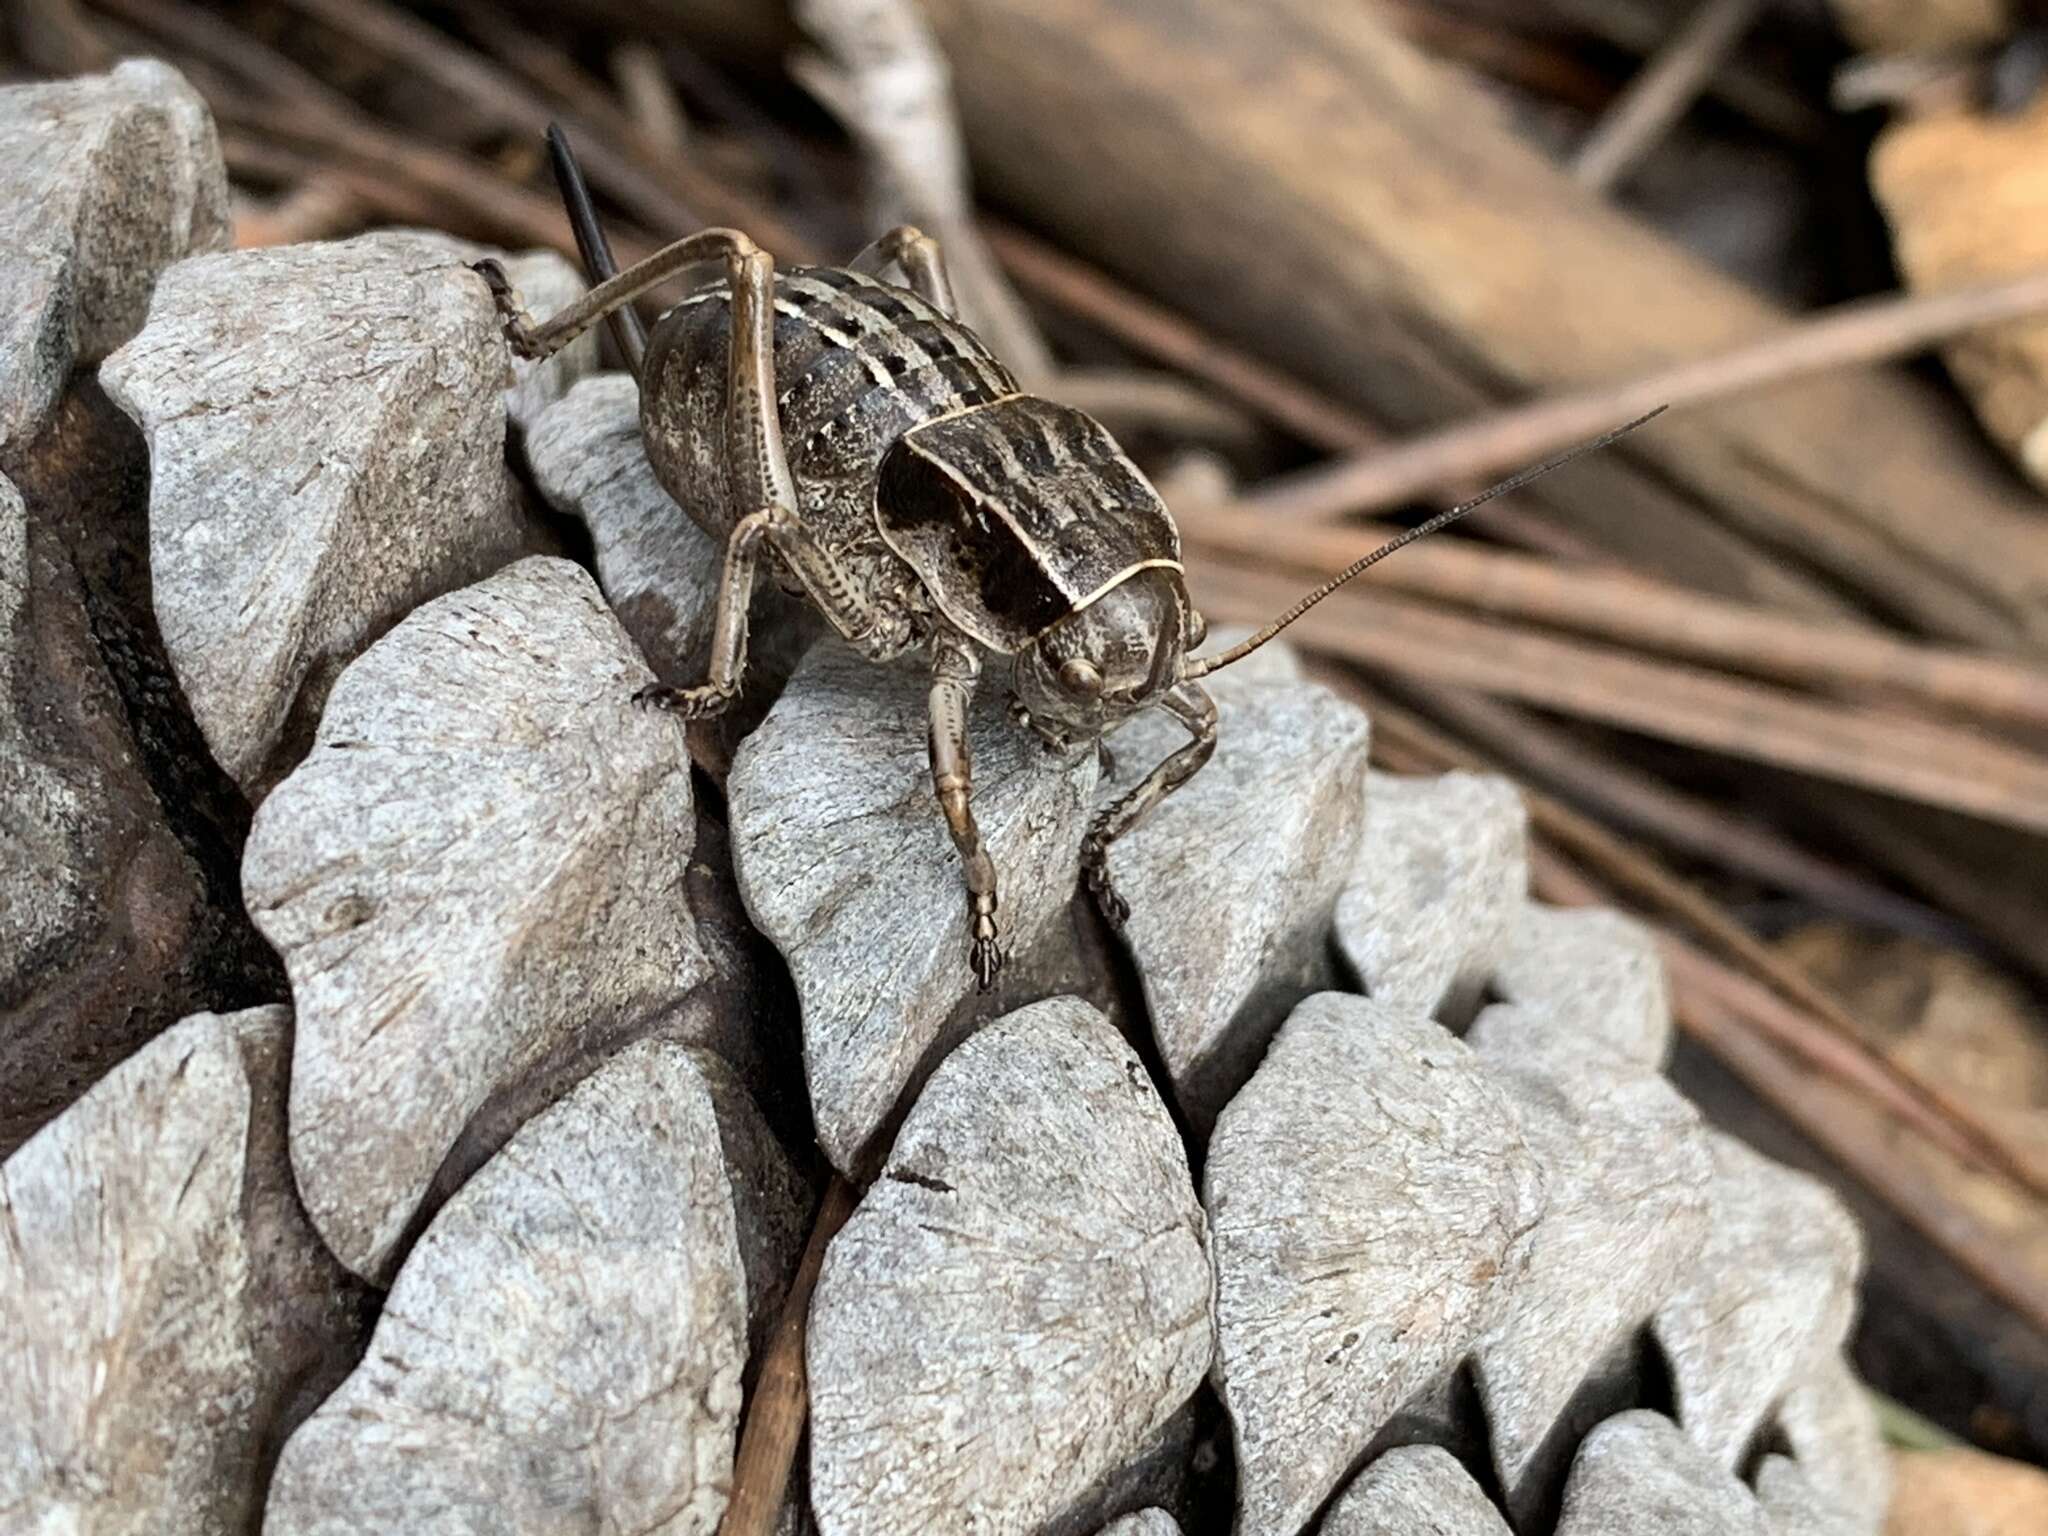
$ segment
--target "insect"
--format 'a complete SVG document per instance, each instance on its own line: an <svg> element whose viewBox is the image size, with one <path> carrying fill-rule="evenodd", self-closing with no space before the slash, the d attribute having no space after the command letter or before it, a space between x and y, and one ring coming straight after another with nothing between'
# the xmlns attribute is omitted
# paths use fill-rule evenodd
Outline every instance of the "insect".
<svg viewBox="0 0 2048 1536"><path fill-rule="evenodd" d="M975 819L968 704L990 662L1007 668L1013 716L1057 750L1093 743L1141 710L1164 709L1190 738L1093 819L1080 852L1084 877L1112 925L1129 916L1107 868L1110 846L1207 762L1217 745L1217 708L1199 680L1262 646L1309 608L1385 555L1552 465L1530 471L1393 539L1304 597L1290 612L1219 656L1193 659L1207 627L1187 596L1179 535L1162 499L1105 428L1080 411L1021 392L1009 371L957 317L938 245L908 225L890 232L843 267L794 266L777 273L771 257L734 229L704 229L618 273L565 138L552 129L548 141L593 289L541 325L530 319L496 262L479 262L517 356L544 359L600 321L608 321L639 381L643 445L660 484L725 549L706 681L693 687L649 686L635 699L691 719L718 714L741 693L750 598L764 565L819 610L841 637L877 663L920 651L931 661L928 750L933 789L961 862L967 894L970 966L984 991L1000 971L999 878ZM722 262L724 277L686 295L642 339L631 300L695 265Z"/></svg>

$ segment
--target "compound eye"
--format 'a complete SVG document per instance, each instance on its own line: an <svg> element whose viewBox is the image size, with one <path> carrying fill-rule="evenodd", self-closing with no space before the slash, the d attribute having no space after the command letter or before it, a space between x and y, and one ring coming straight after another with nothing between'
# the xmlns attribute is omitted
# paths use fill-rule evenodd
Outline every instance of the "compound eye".
<svg viewBox="0 0 2048 1536"><path fill-rule="evenodd" d="M1093 700L1099 697L1104 685L1103 675L1092 663L1084 659L1074 658L1061 664L1058 675L1062 690L1072 697L1084 700Z"/></svg>

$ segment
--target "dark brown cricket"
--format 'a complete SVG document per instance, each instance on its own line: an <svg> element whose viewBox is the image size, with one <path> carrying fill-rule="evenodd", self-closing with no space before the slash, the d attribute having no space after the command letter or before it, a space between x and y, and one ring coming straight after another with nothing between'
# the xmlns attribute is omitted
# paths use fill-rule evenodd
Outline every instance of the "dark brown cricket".
<svg viewBox="0 0 2048 1536"><path fill-rule="evenodd" d="M1013 714L1058 751L1089 747L1138 711L1161 707L1188 729L1190 739L1094 819L1081 850L1084 876L1112 924L1129 915L1108 877L1107 849L1207 761L1216 746L1217 710L1197 679L1250 652L1373 561L1529 477L1524 475L1385 544L1304 598L1290 613L1219 657L1190 660L1206 629L1186 593L1179 535L1162 499L1102 425L1078 410L1022 393L1011 374L957 318L938 245L908 225L890 232L843 268L798 266L782 271L741 232L717 228L690 235L617 274L565 140L551 132L550 145L594 289L543 324L535 325L495 262L480 262L517 355L544 359L599 321L611 319L640 381L643 442L657 477L682 508L726 548L707 681L694 687L651 686L636 698L692 719L717 713L738 697L745 673L748 611L764 548L777 581L815 606L845 640L879 663L919 650L931 660L929 753L934 790L961 859L968 894L971 965L983 990L999 972L998 877L974 819L968 705L988 655L1008 662ZM638 294L694 266L717 261L726 272L667 311L642 346L627 307Z"/></svg>

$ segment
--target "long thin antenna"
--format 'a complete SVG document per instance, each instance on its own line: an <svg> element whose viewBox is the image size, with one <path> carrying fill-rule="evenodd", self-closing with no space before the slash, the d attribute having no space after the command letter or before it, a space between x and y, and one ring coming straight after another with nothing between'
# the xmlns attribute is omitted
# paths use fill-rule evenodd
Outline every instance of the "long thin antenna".
<svg viewBox="0 0 2048 1536"><path fill-rule="evenodd" d="M1215 656L1187 662L1182 674L1185 679L1199 679L1234 663L1266 644L1325 598L1376 563L1405 546L1438 531L1499 496L1512 491L1581 456L1606 447L1650 421L1667 408L1661 406L1597 438L1567 450L1488 488L1468 501L1445 510L1384 543L1302 598L1286 613L1244 641Z"/></svg>
<svg viewBox="0 0 2048 1536"><path fill-rule="evenodd" d="M559 123L550 123L546 131L546 141L555 176L589 283L594 286L616 275L619 270L569 140ZM638 379L646 346L646 331L638 313L628 304L606 318L615 344L630 372Z"/></svg>

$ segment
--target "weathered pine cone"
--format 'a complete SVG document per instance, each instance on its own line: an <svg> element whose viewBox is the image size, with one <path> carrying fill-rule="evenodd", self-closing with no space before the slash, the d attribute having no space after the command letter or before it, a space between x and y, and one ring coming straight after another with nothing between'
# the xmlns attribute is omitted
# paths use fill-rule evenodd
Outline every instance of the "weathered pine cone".
<svg viewBox="0 0 2048 1536"><path fill-rule="evenodd" d="M0 375L19 381L0 440L0 791L7 814L9 1124L33 1130L0 1174L0 1514L8 1528L191 1532L713 1531L725 1505L742 1402L829 1163L867 1188L827 1256L810 1315L811 1449L786 1522L840 1533L1241 1532L1874 1532L1886 1489L1870 1416L1841 1356L1860 1253L1853 1224L1820 1188L1711 1131L1659 1074L1672 1028L1654 948L1630 921L1528 900L1520 803L1500 781L1369 772L1367 719L1272 652L1221 681L1217 759L1112 856L1133 919L1117 940L1073 893L1090 808L1159 755L1151 723L1064 757L1009 726L992 689L976 722L978 810L1001 871L1014 961L994 999L970 988L956 863L925 779L921 677L867 666L764 598L764 665L721 795L692 771L682 726L628 702L651 677L690 678L705 643L715 551L657 488L639 451L633 387L578 354L508 379L487 293L449 240L407 234L221 255L223 175L205 112L171 71L132 64L105 78L0 93L0 155L37 165L0 207L22 297L0 325ZM282 958L290 989L243 952L209 869L241 834L176 799L177 720L257 806L238 873L249 917ZM588 533L597 577L559 557L506 465L507 420L546 500ZM128 555L81 583L85 482L99 533ZM520 264L529 303L561 302L566 268L541 256ZM107 617L127 602L140 640L110 660ZM79 463L128 464L108 485L80 479Z"/></svg>

